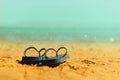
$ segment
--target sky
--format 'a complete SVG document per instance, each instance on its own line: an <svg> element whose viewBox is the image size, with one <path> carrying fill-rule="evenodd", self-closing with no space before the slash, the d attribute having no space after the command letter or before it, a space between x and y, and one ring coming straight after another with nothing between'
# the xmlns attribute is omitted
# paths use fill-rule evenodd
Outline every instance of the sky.
<svg viewBox="0 0 120 80"><path fill-rule="evenodd" d="M119 11L120 5L119 6L120 1L118 0L0 0L0 27L119 27L120 25L120 9Z"/></svg>

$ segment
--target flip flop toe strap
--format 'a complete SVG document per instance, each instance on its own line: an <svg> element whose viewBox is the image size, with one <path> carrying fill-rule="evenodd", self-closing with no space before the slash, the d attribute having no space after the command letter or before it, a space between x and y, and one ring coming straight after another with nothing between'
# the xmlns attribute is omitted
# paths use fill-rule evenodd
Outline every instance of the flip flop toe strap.
<svg viewBox="0 0 120 80"><path fill-rule="evenodd" d="M24 54L25 57L29 57L25 54L27 54L27 51L31 50L29 49L34 49L39 55L40 58L42 56L41 53L44 49L44 55L46 53L46 49L44 48L40 49L39 51L34 47L29 47L25 49Z"/></svg>
<svg viewBox="0 0 120 80"><path fill-rule="evenodd" d="M67 55L67 48L65 47L61 47L56 51L56 55L59 56L60 55L59 52L62 48L63 49L65 50L65 54L64 52L61 57L63 57Z"/></svg>
<svg viewBox="0 0 120 80"><path fill-rule="evenodd" d="M56 56L57 56L56 50L53 48L49 48L48 50L47 48L45 55L44 53L45 58L52 58L47 55L50 50L55 52Z"/></svg>
<svg viewBox="0 0 120 80"><path fill-rule="evenodd" d="M63 47L60 47L57 51L53 48L49 48L44 55L46 57L44 58L48 58L51 59L49 58L57 59L61 57L63 57L67 55L67 48ZM54 51L55 52L55 56L54 57L50 57L47 55L50 50ZM59 54L60 49L61 50L64 49L65 51L65 53L61 54Z"/></svg>

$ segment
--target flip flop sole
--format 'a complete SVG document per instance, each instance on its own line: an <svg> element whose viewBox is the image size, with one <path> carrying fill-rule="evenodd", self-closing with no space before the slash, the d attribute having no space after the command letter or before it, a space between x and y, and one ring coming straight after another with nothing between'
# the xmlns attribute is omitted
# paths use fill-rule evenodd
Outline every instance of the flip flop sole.
<svg viewBox="0 0 120 80"><path fill-rule="evenodd" d="M42 63L44 65L51 65L60 64L66 61L67 58L68 60L69 56L70 55L63 55L65 56L61 55L56 56L58 57L51 57L44 59L41 57L31 57L33 56L29 57L31 56L27 57L22 57L22 59L21 63L24 64L35 64Z"/></svg>
<svg viewBox="0 0 120 80"><path fill-rule="evenodd" d="M50 57L43 60L42 59L42 64L45 65L51 65L52 63L52 65L56 64L60 64L66 61L67 58L68 60L69 56L67 53L66 55L62 56L64 55L59 55L56 57Z"/></svg>
<svg viewBox="0 0 120 80"><path fill-rule="evenodd" d="M34 57L30 56L32 57L28 56L30 57L22 57L22 59L21 63L26 64L37 64L41 62L42 61L42 57Z"/></svg>

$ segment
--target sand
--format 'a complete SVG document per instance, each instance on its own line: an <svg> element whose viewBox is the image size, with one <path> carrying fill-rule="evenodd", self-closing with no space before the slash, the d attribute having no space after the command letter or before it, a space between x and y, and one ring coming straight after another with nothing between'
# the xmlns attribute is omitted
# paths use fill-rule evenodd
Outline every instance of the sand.
<svg viewBox="0 0 120 80"><path fill-rule="evenodd" d="M0 41L0 80L120 80L120 43L104 43L86 42L44 42L31 42L27 43L23 42L24 43L16 42L4 41ZM43 66L29 65L24 65L20 64L15 60L21 60L22 58L24 49L28 47L29 46L34 46L38 48L39 49L43 47L48 48L52 47L56 49L57 49L61 46L64 46L68 48L68 52L70 56L70 58L64 63L56 67Z"/></svg>

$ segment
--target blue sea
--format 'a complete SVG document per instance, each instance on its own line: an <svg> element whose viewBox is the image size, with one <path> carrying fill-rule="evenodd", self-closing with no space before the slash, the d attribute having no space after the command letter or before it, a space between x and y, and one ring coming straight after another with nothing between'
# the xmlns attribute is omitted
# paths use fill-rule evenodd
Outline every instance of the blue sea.
<svg viewBox="0 0 120 80"><path fill-rule="evenodd" d="M18 27L0 27L0 40L15 41L23 42L36 41L45 41L66 42L119 42L120 40L120 29L118 28L103 28L105 27L99 28L94 28L96 27L92 28L78 27L64 27L66 28L62 27L41 27L37 28L31 27L22 28Z"/></svg>

